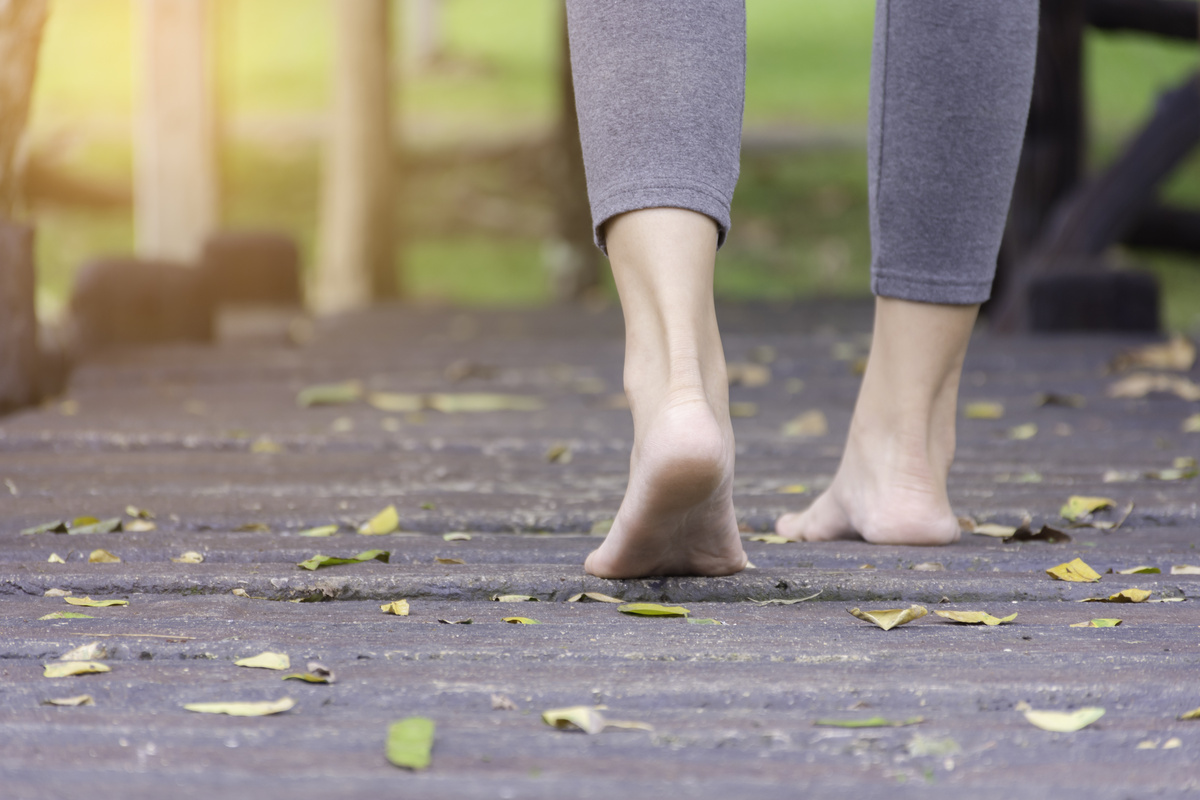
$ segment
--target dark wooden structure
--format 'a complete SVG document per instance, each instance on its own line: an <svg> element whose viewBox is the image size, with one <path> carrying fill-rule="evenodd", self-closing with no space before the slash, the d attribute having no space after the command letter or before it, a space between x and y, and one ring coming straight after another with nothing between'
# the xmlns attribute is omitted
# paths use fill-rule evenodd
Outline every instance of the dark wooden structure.
<svg viewBox="0 0 1200 800"><path fill-rule="evenodd" d="M1200 72L1162 95L1151 118L1104 171L1089 178L1084 172L1087 138L1083 90L1082 42L1085 28L1139 32L1174 39L1197 40L1200 4L1191 0L1042 0L1039 50L1033 100L990 315L996 328L1009 331L1021 328L1046 329L1043 319L1075 320L1068 328L1154 328L1158 323L1142 309L1129 309L1129 294L1112 286L1104 290L1104 253L1112 244L1200 253L1200 211L1162 206L1156 199L1157 188L1200 142ZM1093 304L1100 295L1122 300L1109 309L1104 301L1085 309L1072 307L1071 275L1075 276ZM1033 314L1032 296L1039 295L1044 314ZM1134 293L1143 302L1155 302L1145 291ZM1049 295L1058 297L1057 309L1048 309Z"/></svg>

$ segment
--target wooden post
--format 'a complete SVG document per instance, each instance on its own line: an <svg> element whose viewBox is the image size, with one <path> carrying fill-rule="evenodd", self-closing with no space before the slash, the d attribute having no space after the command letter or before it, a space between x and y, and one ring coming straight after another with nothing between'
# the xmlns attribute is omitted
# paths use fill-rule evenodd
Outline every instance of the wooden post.
<svg viewBox="0 0 1200 800"><path fill-rule="evenodd" d="M391 108L391 63L389 55L389 0L337 0L332 5L334 16L333 100L324 168L320 239L313 305L319 313L335 313L364 307L374 301L398 296L393 228L393 187L394 153Z"/></svg>
<svg viewBox="0 0 1200 800"><path fill-rule="evenodd" d="M559 115L556 131L556 166L552 183L555 201L554 216L555 238L547 244L545 260L552 284L553 295L558 302L574 302L583 299L599 285L601 256L593 241L591 218L573 88L566 21L564 9L559 18L559 61L557 68Z"/></svg>
<svg viewBox="0 0 1200 800"><path fill-rule="evenodd" d="M134 166L135 187L134 208L136 251L141 258L192 261L198 259L205 238L215 229L218 221L218 176L213 118L213 83L209 60L210 9L208 0L139 0L141 62L138 68L139 97L136 112Z"/></svg>

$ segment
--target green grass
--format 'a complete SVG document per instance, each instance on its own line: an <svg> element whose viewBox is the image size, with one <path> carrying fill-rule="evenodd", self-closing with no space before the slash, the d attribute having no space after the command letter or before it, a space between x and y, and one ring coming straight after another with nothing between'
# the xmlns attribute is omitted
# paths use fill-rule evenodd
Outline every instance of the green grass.
<svg viewBox="0 0 1200 800"><path fill-rule="evenodd" d="M298 134L273 142L234 140L222 155L225 224L275 227L295 233L311 262L319 196L319 150L305 133L328 107L331 0L217 0L219 106L228 120L280 119L297 123ZM716 291L728 298L788 298L814 294L858 294L867 291L869 258L863 153L839 150L746 161L734 206L734 235L719 257ZM555 115L554 67L558 58L558 0L447 0L444 68L397 85L396 104L407 138L426 142L511 133L543 126ZM748 0L746 124L850 128L865 125L874 4L841 0ZM132 108L135 34L128 0L55 0L44 44L32 124L34 144L53 151L64 165L86 174L127 181L130 169L129 120ZM539 242L531 238L421 236L418 229L407 242L405 286L414 298L472 304L545 302L548 296ZM1195 44L1162 42L1140 37L1090 34L1086 45L1094 165L1104 163L1150 109L1157 92L1180 80L1198 62ZM77 264L96 254L130 249L133 231L128 212L38 211L42 308L61 302ZM1195 280L1196 260L1138 253L1132 260L1150 263L1163 280L1167 321L1175 328L1200 326L1200 281ZM1200 207L1200 160L1197 155L1162 193L1170 200ZM440 198L454 196L446 187L410 187Z"/></svg>

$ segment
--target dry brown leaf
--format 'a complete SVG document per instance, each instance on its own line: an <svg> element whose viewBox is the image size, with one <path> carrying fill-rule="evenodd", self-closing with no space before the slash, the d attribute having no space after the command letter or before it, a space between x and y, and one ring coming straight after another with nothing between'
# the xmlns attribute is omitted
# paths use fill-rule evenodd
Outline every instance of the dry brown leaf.
<svg viewBox="0 0 1200 800"><path fill-rule="evenodd" d="M466 563L463 559L453 558L436 557L434 560L436 564L451 565L463 565Z"/></svg>
<svg viewBox="0 0 1200 800"><path fill-rule="evenodd" d="M1178 371L1185 372L1191 369L1195 362L1197 353L1195 345L1185 336L1178 334L1165 343L1152 344L1126 350L1116 356L1110 364L1110 369L1115 372L1134 368Z"/></svg>
<svg viewBox="0 0 1200 800"><path fill-rule="evenodd" d="M1077 628L1107 628L1116 627L1122 624L1122 620L1114 618L1097 618L1082 622L1070 624L1070 627Z"/></svg>
<svg viewBox="0 0 1200 800"><path fill-rule="evenodd" d="M947 611L937 610L933 613L952 621L965 624L982 624L988 626L995 626L1010 622L1016 619L1019 614L1015 613L1002 618L995 617L985 612L977 611Z"/></svg>
<svg viewBox="0 0 1200 800"><path fill-rule="evenodd" d="M824 436L828 431L828 425L827 420L823 412L819 410L810 410L795 417L783 426L782 435L788 437L802 438Z"/></svg>
<svg viewBox="0 0 1200 800"><path fill-rule="evenodd" d="M1101 576L1078 557L1071 561L1046 569L1046 573L1058 580L1070 582L1098 582Z"/></svg>
<svg viewBox="0 0 1200 800"><path fill-rule="evenodd" d="M556 442L549 447L545 454L545 458L548 463L569 464L573 459L573 453L569 444L564 442Z"/></svg>
<svg viewBox="0 0 1200 800"><path fill-rule="evenodd" d="M848 609L849 613L858 618L872 623L886 631L925 616L928 612L924 607L917 605L912 605L905 609L896 609L869 611L863 611L858 608Z"/></svg>

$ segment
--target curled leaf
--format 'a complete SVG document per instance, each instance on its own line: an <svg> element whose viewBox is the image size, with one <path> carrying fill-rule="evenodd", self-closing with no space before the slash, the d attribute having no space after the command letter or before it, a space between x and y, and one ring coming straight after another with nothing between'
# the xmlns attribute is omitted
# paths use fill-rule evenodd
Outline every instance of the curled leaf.
<svg viewBox="0 0 1200 800"><path fill-rule="evenodd" d="M290 659L288 654L269 651L265 651L257 655L237 660L234 662L236 666L277 670L287 670L290 666Z"/></svg>
<svg viewBox="0 0 1200 800"><path fill-rule="evenodd" d="M1070 627L1077 628L1107 628L1119 626L1122 622L1122 619L1110 618L1096 618L1087 621L1071 624Z"/></svg>
<svg viewBox="0 0 1200 800"><path fill-rule="evenodd" d="M337 405L353 403L361 398L363 391L362 383L356 380L342 381L344 382L311 385L301 390L296 397L296 405L303 408L325 405Z"/></svg>
<svg viewBox="0 0 1200 800"><path fill-rule="evenodd" d="M298 536L312 538L323 538L331 536L337 533L340 526L336 524L329 524L309 528L301 531L296 534Z"/></svg>
<svg viewBox="0 0 1200 800"><path fill-rule="evenodd" d="M1096 511L1116 506L1116 501L1110 498L1104 497L1082 496L1074 495L1069 497L1067 502L1060 510L1060 515L1070 521L1075 521Z"/></svg>
<svg viewBox="0 0 1200 800"><path fill-rule="evenodd" d="M334 682L329 675L324 675L312 672L307 672L303 673L292 673L281 677L282 680L294 679L316 684L329 684Z"/></svg>
<svg viewBox="0 0 1200 800"><path fill-rule="evenodd" d="M542 624L538 621L531 618L518 616L502 617L502 621L506 623L526 625L533 625Z"/></svg>
<svg viewBox="0 0 1200 800"><path fill-rule="evenodd" d="M200 553L196 551L186 551L178 557L172 557L171 561L176 563L197 564L204 562L204 556Z"/></svg>
<svg viewBox="0 0 1200 800"><path fill-rule="evenodd" d="M72 535L83 534L109 533L122 531L123 525L121 518L117 517L104 520L97 520L77 525L73 523L68 533ZM79 518L82 519L94 520L94 518Z"/></svg>
<svg viewBox="0 0 1200 800"><path fill-rule="evenodd" d="M383 535L390 534L398 530L400 526L398 513L394 504L385 508L359 527L358 533L365 535Z"/></svg>
<svg viewBox="0 0 1200 800"><path fill-rule="evenodd" d="M205 702L184 704L183 709L199 713L222 714L233 716L246 717L266 716L284 712L294 707L295 701L289 697L284 697L276 701L248 702Z"/></svg>
<svg viewBox="0 0 1200 800"><path fill-rule="evenodd" d="M596 708L589 706L575 706L564 708L554 709L543 712L542 718L545 723L561 730L580 730L589 735L597 734L603 731L606 721Z"/></svg>
<svg viewBox="0 0 1200 800"><path fill-rule="evenodd" d="M1046 569L1046 573L1058 580L1070 582L1096 582L1100 580L1100 575L1078 557L1071 561Z"/></svg>
<svg viewBox="0 0 1200 800"><path fill-rule="evenodd" d="M42 704L64 707L95 706L93 696L86 694L61 698L53 698L42 701Z"/></svg>
<svg viewBox="0 0 1200 800"><path fill-rule="evenodd" d="M72 605L98 608L101 607L128 606L129 601L120 599L98 600L93 600L90 596L85 598L69 597L64 598L65 602Z"/></svg>
<svg viewBox="0 0 1200 800"><path fill-rule="evenodd" d="M1137 566L1127 569L1117 570L1116 574L1128 575L1133 574L1161 574L1161 568L1150 566Z"/></svg>
<svg viewBox="0 0 1200 800"><path fill-rule="evenodd" d="M96 549L89 554L88 559L88 563L121 563L121 559L107 550L101 549Z"/></svg>
<svg viewBox="0 0 1200 800"><path fill-rule="evenodd" d="M538 601L538 598L530 595L512 594L505 594L493 596L492 600L498 602L503 602L507 603L516 602L534 602Z"/></svg>
<svg viewBox="0 0 1200 800"><path fill-rule="evenodd" d="M377 560L387 564L390 557L390 551L378 550L373 549L362 552L350 558L339 558L318 554L298 563L298 566L311 571L323 567L366 562L372 560Z"/></svg>
<svg viewBox="0 0 1200 800"><path fill-rule="evenodd" d="M410 611L409 607L409 603L407 599L401 599L380 606L382 612L398 616L408 616Z"/></svg>
<svg viewBox="0 0 1200 800"><path fill-rule="evenodd" d="M886 631L920 618L928 613L924 607L917 605L912 605L905 609L895 609L871 611L863 611L858 608L848 609L849 613L858 618L872 623Z"/></svg>
<svg viewBox="0 0 1200 800"><path fill-rule="evenodd" d="M1180 715L1177 719L1181 721L1194 720L1200 719L1200 707L1197 708Z"/></svg>
<svg viewBox="0 0 1200 800"><path fill-rule="evenodd" d="M79 646L70 650L59 657L58 661L84 661L103 660L107 655L107 648L98 641Z"/></svg>
<svg viewBox="0 0 1200 800"><path fill-rule="evenodd" d="M856 728L899 727L914 725L923 722L924 718L919 716L898 720L876 716L863 719L840 719L826 718L815 720L813 725L823 727Z"/></svg>
<svg viewBox="0 0 1200 800"><path fill-rule="evenodd" d="M1135 588L1131 588L1113 594L1106 597L1098 598L1086 598L1078 602L1098 602L1121 603L1137 603L1144 602L1151 596L1152 592Z"/></svg>
<svg viewBox="0 0 1200 800"><path fill-rule="evenodd" d="M966 624L983 624L987 626L995 626L1013 621L1019 614L1014 613L1003 618L999 618L981 611L948 611L936 610L935 614L955 622Z"/></svg>
<svg viewBox="0 0 1200 800"><path fill-rule="evenodd" d="M582 592L574 595L568 598L568 602L585 602L589 601L616 604L620 604L625 601L611 596L596 592Z"/></svg>
<svg viewBox="0 0 1200 800"><path fill-rule="evenodd" d="M473 624L473 618L465 618L463 619L454 620L448 619L438 619L438 622L443 624L458 625L466 625Z"/></svg>
<svg viewBox="0 0 1200 800"><path fill-rule="evenodd" d="M1026 719L1035 726L1041 729L1053 732L1072 732L1077 731L1095 722L1105 714L1105 709L1100 707L1085 707L1070 712L1028 710L1024 712Z"/></svg>
<svg viewBox="0 0 1200 800"><path fill-rule="evenodd" d="M669 606L651 603L628 603L619 606L617 610L622 613L641 616L656 616L685 617L691 612L682 606Z"/></svg>
<svg viewBox="0 0 1200 800"><path fill-rule="evenodd" d="M427 768L431 762L431 753L435 731L435 724L433 720L423 717L409 717L391 724L388 729L386 744L386 756L389 762L396 766L416 771Z"/></svg>
<svg viewBox="0 0 1200 800"><path fill-rule="evenodd" d="M55 678L87 674L111 672L111 668L102 663L91 661L68 661L66 662L57 662L45 665L44 670L44 677Z"/></svg>
<svg viewBox="0 0 1200 800"><path fill-rule="evenodd" d="M471 533L461 532L451 532L443 534L443 540L448 542L461 541L470 541L472 537Z"/></svg>

